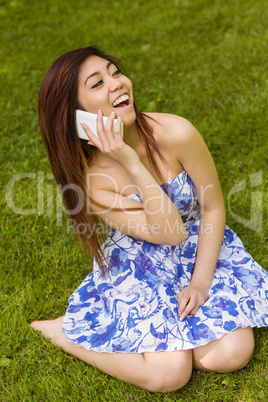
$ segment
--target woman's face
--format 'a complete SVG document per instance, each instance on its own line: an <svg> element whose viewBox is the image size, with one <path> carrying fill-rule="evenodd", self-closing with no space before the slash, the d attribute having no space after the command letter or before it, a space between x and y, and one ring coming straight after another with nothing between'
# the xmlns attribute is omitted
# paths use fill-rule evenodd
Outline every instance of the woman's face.
<svg viewBox="0 0 268 402"><path fill-rule="evenodd" d="M97 113L100 109L104 116L110 116L113 111L116 117L120 116L123 123L127 127L134 123L136 119L136 116L133 104L133 94L131 81L125 76L121 72L116 66L107 60L96 56L90 56L81 66L78 82L78 102L85 110L92 113Z"/></svg>

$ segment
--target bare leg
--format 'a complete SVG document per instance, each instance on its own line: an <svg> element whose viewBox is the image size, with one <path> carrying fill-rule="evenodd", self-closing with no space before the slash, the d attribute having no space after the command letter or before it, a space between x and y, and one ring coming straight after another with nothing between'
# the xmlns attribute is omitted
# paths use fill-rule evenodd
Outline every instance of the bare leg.
<svg viewBox="0 0 268 402"><path fill-rule="evenodd" d="M38 330L46 337L51 338L53 344L62 348L67 352L110 375L118 378L124 381L128 381L149 391L154 392L167 392L181 388L189 381L192 371L192 350L167 352L125 353L98 353L78 346L73 343L68 341L62 332L62 326L63 316L55 320L43 321L36 321L30 324L33 329Z"/></svg>
<svg viewBox="0 0 268 402"><path fill-rule="evenodd" d="M206 345L193 349L193 360L194 368L206 371L214 371L224 373L234 371L243 368L250 360L253 354L254 348L254 340L253 331L251 327L244 328L240 327L230 333L226 334L220 339L211 341Z"/></svg>

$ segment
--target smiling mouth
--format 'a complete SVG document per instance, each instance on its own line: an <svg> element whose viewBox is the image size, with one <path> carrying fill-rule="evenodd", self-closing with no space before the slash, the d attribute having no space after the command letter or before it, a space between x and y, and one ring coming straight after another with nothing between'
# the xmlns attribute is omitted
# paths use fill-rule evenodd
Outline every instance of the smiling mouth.
<svg viewBox="0 0 268 402"><path fill-rule="evenodd" d="M115 108L125 107L129 105L130 104L129 100L129 96L125 94L126 95L123 95L116 99L114 103L111 105Z"/></svg>

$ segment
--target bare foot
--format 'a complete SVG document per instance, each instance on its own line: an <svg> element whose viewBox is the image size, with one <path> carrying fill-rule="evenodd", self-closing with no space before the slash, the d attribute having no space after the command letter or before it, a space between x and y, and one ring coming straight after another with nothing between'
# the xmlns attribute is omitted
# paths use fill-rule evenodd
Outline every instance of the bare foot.
<svg viewBox="0 0 268 402"><path fill-rule="evenodd" d="M59 346L57 340L62 333L62 324L64 316L63 316L53 320L33 321L29 326L35 330L40 331L43 336L47 338L50 338L52 342L55 346Z"/></svg>

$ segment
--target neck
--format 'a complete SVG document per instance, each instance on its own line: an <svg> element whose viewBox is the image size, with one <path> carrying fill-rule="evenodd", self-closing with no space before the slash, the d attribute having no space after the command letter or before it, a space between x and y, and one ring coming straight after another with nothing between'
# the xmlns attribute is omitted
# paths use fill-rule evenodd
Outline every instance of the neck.
<svg viewBox="0 0 268 402"><path fill-rule="evenodd" d="M123 139L125 143L134 149L136 149L141 140L140 135L136 121L129 127L124 126L124 135Z"/></svg>

